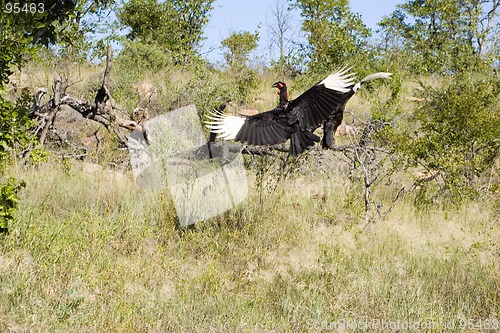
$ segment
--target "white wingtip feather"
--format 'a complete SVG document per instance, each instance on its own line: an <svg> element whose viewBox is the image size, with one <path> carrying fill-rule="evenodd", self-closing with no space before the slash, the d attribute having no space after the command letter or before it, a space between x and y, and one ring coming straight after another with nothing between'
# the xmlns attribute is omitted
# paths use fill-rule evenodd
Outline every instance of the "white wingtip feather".
<svg viewBox="0 0 500 333"><path fill-rule="evenodd" d="M212 121L204 121L205 127L214 133L218 134L217 138L221 138L225 140L231 140L235 139L238 133L245 122L246 118L235 116L230 116L221 114L217 114L209 111L207 117Z"/></svg>
<svg viewBox="0 0 500 333"><path fill-rule="evenodd" d="M348 68L344 67L337 71L331 74L326 78L318 84L324 84L326 88L337 91L342 92L348 92L353 84L354 77L355 73L347 73L353 68L351 67Z"/></svg>
<svg viewBox="0 0 500 333"><path fill-rule="evenodd" d="M384 72L379 72L367 76L360 81L363 82L369 81L375 79L391 79L392 73Z"/></svg>

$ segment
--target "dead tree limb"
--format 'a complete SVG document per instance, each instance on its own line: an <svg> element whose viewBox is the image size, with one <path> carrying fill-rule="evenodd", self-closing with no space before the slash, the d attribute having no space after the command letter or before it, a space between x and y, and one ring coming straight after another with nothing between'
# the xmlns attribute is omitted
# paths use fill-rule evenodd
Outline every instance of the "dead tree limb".
<svg viewBox="0 0 500 333"><path fill-rule="evenodd" d="M61 100L61 84L62 80L60 76L55 79L54 86L54 95L51 101L49 101L52 105L45 120L44 126L39 138L39 142L42 147L44 145L45 139L49 129L53 124L55 120L56 114L60 104Z"/></svg>
<svg viewBox="0 0 500 333"><path fill-rule="evenodd" d="M97 93L94 101L95 105L95 113L101 113L99 112L105 113L109 112L106 107L106 102L109 101L112 109L114 104L109 88L109 78L111 70L112 64L112 49L110 43L107 50L106 65L104 73L103 82Z"/></svg>
<svg viewBox="0 0 500 333"><path fill-rule="evenodd" d="M83 100L67 94L62 87L62 81L61 77L57 77L54 81L54 93L51 99L41 106L41 98L47 91L46 87L41 89L35 94L35 100L32 106L31 111L32 116L38 120L38 124L34 130L34 134L38 136L40 145L44 145L48 133L51 129L55 120L58 111L61 106L65 105L77 112L84 118L100 123L102 125L117 138L120 143L125 146L127 142L127 135L119 130L120 127L129 130L134 130L139 125L137 121L122 118L116 115L115 110L116 108L109 89L110 75L112 64L112 50L111 45L108 45L106 64L103 76L102 84L96 93L94 101ZM147 111L144 111L144 117L147 117Z"/></svg>
<svg viewBox="0 0 500 333"><path fill-rule="evenodd" d="M358 137L349 134L350 144L338 148L350 163L351 176L354 170L361 171L364 188L365 224L367 224L374 219L373 206L381 218L385 217L392 207L382 215L381 211L382 203L375 203L373 197L373 187L380 179L384 174L381 169L381 167L389 154L389 152L376 146L376 143L372 142L373 137L388 124L370 119L364 123L364 128L362 134ZM398 193L395 202L405 192Z"/></svg>

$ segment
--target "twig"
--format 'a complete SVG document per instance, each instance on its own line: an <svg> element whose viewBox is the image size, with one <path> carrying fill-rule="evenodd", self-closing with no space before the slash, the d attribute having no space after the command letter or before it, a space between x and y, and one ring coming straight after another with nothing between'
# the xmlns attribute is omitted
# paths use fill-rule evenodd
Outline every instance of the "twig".
<svg viewBox="0 0 500 333"><path fill-rule="evenodd" d="M380 216L383 221L388 214L395 206L397 202L401 195L404 197L405 191L405 187L403 186L398 192L391 205L385 212L382 216Z"/></svg>

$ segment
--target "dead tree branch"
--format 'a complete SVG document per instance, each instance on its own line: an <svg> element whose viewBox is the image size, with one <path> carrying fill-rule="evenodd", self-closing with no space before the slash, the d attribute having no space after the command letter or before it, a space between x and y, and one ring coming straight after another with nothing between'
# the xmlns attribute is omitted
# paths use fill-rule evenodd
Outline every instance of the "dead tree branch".
<svg viewBox="0 0 500 333"><path fill-rule="evenodd" d="M359 137L355 135L349 135L350 144L338 148L343 154L351 167L351 176L354 170L361 171L364 189L365 221L367 225L374 217L373 206L382 220L392 209L396 202L404 193L404 188L399 191L389 208L384 212L381 211L382 203L375 203L373 197L373 185L380 181L386 175L382 169L383 165L390 153L390 152L377 146L375 142L371 139L384 128L389 123L386 123L370 119L364 123L363 131Z"/></svg>
<svg viewBox="0 0 500 333"><path fill-rule="evenodd" d="M117 109L111 95L109 85L112 66L112 50L111 45L108 45L106 64L103 76L102 84L96 93L94 101L83 100L73 96L66 94L66 89L62 89L62 81L61 77L56 77L54 81L54 92L52 98L42 106L41 101L42 96L47 93L47 88L41 88L35 95L35 100L30 111L33 117L38 120L38 124L34 129L34 134L38 136L40 145L44 145L49 131L55 132L53 125L60 107L65 105L77 112L84 118L97 122L103 126L116 137L124 147L127 143L127 135L119 128L124 128L128 130L135 130L139 125L139 123L147 118L147 111L143 111L140 121L124 119L116 115L117 114L113 111ZM57 133L53 133L58 137Z"/></svg>

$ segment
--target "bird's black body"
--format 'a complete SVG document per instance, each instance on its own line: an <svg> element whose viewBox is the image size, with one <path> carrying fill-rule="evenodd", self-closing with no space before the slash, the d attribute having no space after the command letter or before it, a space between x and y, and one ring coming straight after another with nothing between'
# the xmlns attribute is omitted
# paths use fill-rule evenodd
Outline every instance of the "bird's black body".
<svg viewBox="0 0 500 333"><path fill-rule="evenodd" d="M334 134L339 125L342 123L343 117L344 112L346 104L355 93L354 89L354 84L349 87L349 91L342 93L338 92L335 96L335 100L329 105L335 105L332 109L330 114L323 123L323 137L321 141L322 148L329 149L333 148L334 142ZM278 93L280 96L280 104L288 102L288 97L286 84L282 82L278 82L282 85L279 87ZM310 126L311 133L322 125L311 122L313 124L317 126Z"/></svg>
<svg viewBox="0 0 500 333"><path fill-rule="evenodd" d="M342 101L334 110L327 120L324 121L323 126L323 137L321 141L322 147L326 149L331 149L334 145L334 134L337 129L342 122L344 113L345 107L347 103L354 94L354 90L350 86L350 91L343 94Z"/></svg>
<svg viewBox="0 0 500 333"><path fill-rule="evenodd" d="M286 112L286 107L281 106L281 105L272 110L254 115L249 117L248 118L237 135L235 140L238 141L246 142L252 145L264 145L262 144L273 145L285 141L290 138L296 129L295 124L290 124Z"/></svg>
<svg viewBox="0 0 500 333"><path fill-rule="evenodd" d="M292 113L290 103L281 104L274 109L269 111L257 114L248 118L236 137L236 141L246 142L252 145L274 145L285 141L291 138L289 153L293 155L297 155L301 153L309 147L320 141L320 138L308 130L301 128L300 123Z"/></svg>

